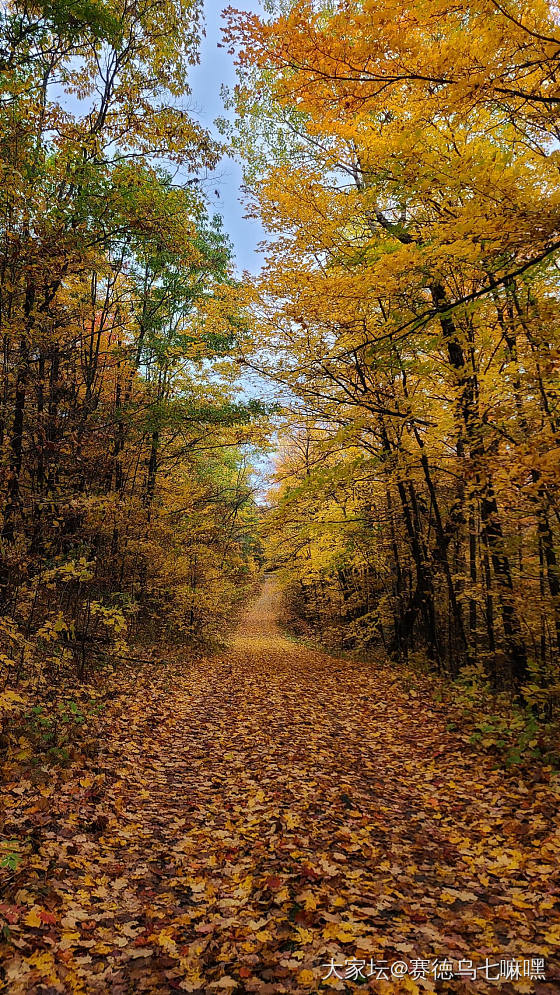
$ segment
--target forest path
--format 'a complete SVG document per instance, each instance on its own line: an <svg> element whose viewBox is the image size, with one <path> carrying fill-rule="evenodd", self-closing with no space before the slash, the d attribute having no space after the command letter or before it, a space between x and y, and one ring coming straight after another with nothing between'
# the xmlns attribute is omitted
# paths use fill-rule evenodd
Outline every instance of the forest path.
<svg viewBox="0 0 560 995"><path fill-rule="evenodd" d="M397 671L333 658L291 642L277 628L275 580L268 578L225 655L138 683L134 698L113 722L101 755L78 781L68 778L49 800L50 821L45 822L30 882L17 900L31 909L14 933L7 964L7 992L205 992L224 991L272 993L357 990L352 958L364 961L362 985L374 991L557 991L556 987L522 975L539 969L522 961L553 950L558 937L558 810L551 783L525 784L517 775L500 772L445 730L444 717L416 690L405 691ZM486 984L485 975L435 981L434 965L411 964L436 958L473 961L474 966L517 960L522 978ZM394 961L407 962L407 978L382 981ZM320 984L333 958L339 974Z"/></svg>

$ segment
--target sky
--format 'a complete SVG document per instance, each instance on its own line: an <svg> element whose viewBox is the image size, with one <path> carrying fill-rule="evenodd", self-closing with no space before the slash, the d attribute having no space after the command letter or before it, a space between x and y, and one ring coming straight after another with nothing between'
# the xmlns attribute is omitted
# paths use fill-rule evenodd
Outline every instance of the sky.
<svg viewBox="0 0 560 995"><path fill-rule="evenodd" d="M233 57L225 49L216 47L221 41L222 9L230 2L240 9L258 13L263 11L258 0L204 0L206 37L201 40L200 65L192 69L189 80L192 91L190 102L192 116L211 131L217 138L221 138L214 125L215 119L226 115L221 95L222 84L232 88L236 79ZM260 269L261 260L257 250L259 242L265 237L265 232L257 220L244 218L241 166L229 157L224 157L205 189L215 213L222 215L225 230L233 242L236 265L240 274L246 270L254 274ZM252 455L254 470L252 479L258 499L262 502L269 487L273 463L273 454ZM239 382L244 396L274 401L276 392L270 383L255 375L250 375L246 372Z"/></svg>
<svg viewBox="0 0 560 995"><path fill-rule="evenodd" d="M225 115L220 89L223 84L230 87L235 84L235 69L232 56L228 54L227 49L217 47L221 40L222 8L228 5L220 0L204 0L206 37L202 40L199 65L192 70L189 80L192 91L191 104L193 116L219 138L214 122L216 118ZM244 218L244 210L241 200L242 175L240 166L229 158L224 158L213 175L207 189L213 208L223 217L224 227L234 244L237 267L241 273L245 270L255 274L261 266L257 250L258 243L264 238L264 233L258 221ZM244 10L261 13L259 0L236 0L234 5Z"/></svg>

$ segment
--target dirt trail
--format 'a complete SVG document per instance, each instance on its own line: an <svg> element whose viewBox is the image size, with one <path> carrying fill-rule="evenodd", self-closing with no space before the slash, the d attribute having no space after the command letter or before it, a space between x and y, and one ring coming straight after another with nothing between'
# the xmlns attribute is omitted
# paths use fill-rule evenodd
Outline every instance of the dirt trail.
<svg viewBox="0 0 560 995"><path fill-rule="evenodd" d="M275 581L268 579L259 598L249 609L228 652L185 669L139 679L136 696L115 723L101 755L76 785L70 778L50 802L53 820L46 825L34 860L35 874L19 901L46 913L47 921L12 934L19 946L7 946L7 992L264 992L357 991L355 958L364 963L359 983L372 991L558 991L535 978L539 966L522 963L554 949L560 938L558 903L558 808L551 784L527 785L516 775L503 775L445 730L445 718L416 690L403 690L396 670L338 660L304 648L283 636L275 624ZM473 962L473 967L517 960L521 977L487 984L483 974L435 980L445 969L416 963L441 960ZM407 977L385 981L395 961L407 962ZM339 974L320 984L333 958Z"/></svg>

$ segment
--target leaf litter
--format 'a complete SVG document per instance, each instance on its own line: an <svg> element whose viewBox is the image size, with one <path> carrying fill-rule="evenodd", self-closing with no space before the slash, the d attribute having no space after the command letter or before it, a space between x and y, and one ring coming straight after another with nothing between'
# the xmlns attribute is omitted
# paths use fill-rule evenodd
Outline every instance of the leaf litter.
<svg viewBox="0 0 560 995"><path fill-rule="evenodd" d="M532 774L497 768L445 728L445 716L426 696L406 692L389 668L334 658L287 640L276 625L274 581L268 580L226 655L179 666L146 667L123 687L111 704L100 754L82 758L42 783L35 777L9 781L4 792L4 837L19 844L21 861L4 869L2 905L4 990L14 993L245 992L270 993L365 989L379 992L482 991L497 987L484 981L366 980L360 985L324 975L331 960L462 959L546 957L547 982L521 980L502 983L500 991L557 992L560 915L558 780L549 767Z"/></svg>

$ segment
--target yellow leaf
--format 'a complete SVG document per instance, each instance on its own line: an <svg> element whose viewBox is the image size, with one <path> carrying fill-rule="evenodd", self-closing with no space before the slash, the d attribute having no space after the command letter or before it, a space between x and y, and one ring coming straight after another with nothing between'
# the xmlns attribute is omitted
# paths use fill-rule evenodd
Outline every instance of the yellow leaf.
<svg viewBox="0 0 560 995"><path fill-rule="evenodd" d="M34 928L38 928L42 925L41 920L39 914L40 909L35 905L27 914L24 920L25 924L29 926Z"/></svg>
<svg viewBox="0 0 560 995"><path fill-rule="evenodd" d="M297 976L297 979L300 985L304 987L311 988L314 984L315 979L312 971L308 969L302 969Z"/></svg>

